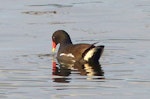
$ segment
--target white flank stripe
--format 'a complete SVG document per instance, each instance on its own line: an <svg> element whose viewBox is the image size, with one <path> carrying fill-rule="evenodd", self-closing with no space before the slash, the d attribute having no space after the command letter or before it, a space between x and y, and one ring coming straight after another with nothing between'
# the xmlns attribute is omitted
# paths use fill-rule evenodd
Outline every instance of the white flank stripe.
<svg viewBox="0 0 150 99"><path fill-rule="evenodd" d="M74 55L72 53L64 54L66 53L61 53L60 56L65 56L74 58Z"/></svg>
<svg viewBox="0 0 150 99"><path fill-rule="evenodd" d="M96 48L92 48L92 49L88 51L84 57L84 60L88 61L93 55L96 50Z"/></svg>

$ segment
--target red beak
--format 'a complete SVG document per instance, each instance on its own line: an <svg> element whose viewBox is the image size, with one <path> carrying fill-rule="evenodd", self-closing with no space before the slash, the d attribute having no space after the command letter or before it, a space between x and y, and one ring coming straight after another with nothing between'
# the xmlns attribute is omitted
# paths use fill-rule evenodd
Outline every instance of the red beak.
<svg viewBox="0 0 150 99"><path fill-rule="evenodd" d="M52 52L54 52L56 48L56 44L53 40L52 42Z"/></svg>

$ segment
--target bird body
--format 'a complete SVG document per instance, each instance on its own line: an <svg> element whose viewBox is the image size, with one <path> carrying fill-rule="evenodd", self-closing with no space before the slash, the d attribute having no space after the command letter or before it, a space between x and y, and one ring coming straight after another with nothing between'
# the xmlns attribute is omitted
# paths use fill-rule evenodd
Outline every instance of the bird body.
<svg viewBox="0 0 150 99"><path fill-rule="evenodd" d="M71 62L73 63L78 61L79 62L85 62L83 63L93 61L98 61L102 54L104 47L103 45L99 46L95 46L96 43L92 44L81 43L79 44L73 44L68 33L63 30L59 30L55 32L54 33L52 37L52 42L53 52L54 50L55 49L57 44L60 44L60 46L57 53L57 59L60 61L66 61Z"/></svg>

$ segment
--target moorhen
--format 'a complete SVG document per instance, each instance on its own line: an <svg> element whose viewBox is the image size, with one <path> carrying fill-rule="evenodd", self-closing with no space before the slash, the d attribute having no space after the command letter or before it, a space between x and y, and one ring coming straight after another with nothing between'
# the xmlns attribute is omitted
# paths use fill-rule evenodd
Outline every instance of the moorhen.
<svg viewBox="0 0 150 99"><path fill-rule="evenodd" d="M104 49L104 46L103 45L99 46L95 46L96 43L90 44L81 43L79 44L73 44L69 35L66 31L62 30L58 30L54 32L52 36L52 51L54 52L56 48L56 45L59 44L60 44L60 46L57 53L57 60L63 62L68 62L72 63L79 62L85 63L90 62L98 62L98 61L101 56Z"/></svg>

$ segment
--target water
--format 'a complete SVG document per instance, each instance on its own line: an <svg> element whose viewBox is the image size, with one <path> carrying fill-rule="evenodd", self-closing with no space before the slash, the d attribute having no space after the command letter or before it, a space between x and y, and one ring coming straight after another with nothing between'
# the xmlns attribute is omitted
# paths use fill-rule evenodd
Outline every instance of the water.
<svg viewBox="0 0 150 99"><path fill-rule="evenodd" d="M31 1L15 0L6 0L0 3L0 77L0 98L5 99L29 99L33 98L40 99L46 98L55 99L62 99L60 98L68 99L89 99L93 98L98 99L100 98L105 99L135 99L133 98L142 99L146 99L150 97L150 71L149 73L150 67L150 33L150 0L127 0L123 1L113 0L96 0L92 1L88 0L67 0L63 1L55 0L56 1L48 0ZM98 76L91 76L90 71L87 72L82 69L78 70L76 69L72 70L65 68L60 68L55 58L51 52L51 34L58 29L63 29L69 33L74 43L86 42L91 43L97 42L106 46L99 65ZM54 62L56 62L57 66L54 66Z"/></svg>

